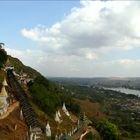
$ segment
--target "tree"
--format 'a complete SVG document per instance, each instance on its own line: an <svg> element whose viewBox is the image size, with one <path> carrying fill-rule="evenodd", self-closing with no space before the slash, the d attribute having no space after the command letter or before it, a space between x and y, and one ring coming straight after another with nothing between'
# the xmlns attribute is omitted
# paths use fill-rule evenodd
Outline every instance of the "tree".
<svg viewBox="0 0 140 140"><path fill-rule="evenodd" d="M0 49L2 49L2 48L4 45L5 44L1 42L0 45Z"/></svg>
<svg viewBox="0 0 140 140"><path fill-rule="evenodd" d="M97 121L96 128L99 132L103 138L105 140L118 140L120 135L120 134L115 124L110 123L112 122L106 121L99 121L98 123Z"/></svg>
<svg viewBox="0 0 140 140"><path fill-rule="evenodd" d="M7 60L7 54L5 50L3 49L4 43L0 43L0 69L3 67L3 63L4 65Z"/></svg>
<svg viewBox="0 0 140 140"><path fill-rule="evenodd" d="M92 132L90 132L86 134L86 139L89 140L95 140L95 138Z"/></svg>
<svg viewBox="0 0 140 140"><path fill-rule="evenodd" d="M54 115L55 112L57 108L61 106L63 102L66 102L67 106L68 104L68 109L73 112L76 113L81 112L79 111L80 107L73 101L71 96L68 96L68 94L65 94L60 91L61 92L57 92L60 90L58 86L55 84L51 82L44 77L40 75L35 78L33 83L29 83L28 86L29 90L32 94L32 101L40 107L43 111L47 113L51 116Z"/></svg>

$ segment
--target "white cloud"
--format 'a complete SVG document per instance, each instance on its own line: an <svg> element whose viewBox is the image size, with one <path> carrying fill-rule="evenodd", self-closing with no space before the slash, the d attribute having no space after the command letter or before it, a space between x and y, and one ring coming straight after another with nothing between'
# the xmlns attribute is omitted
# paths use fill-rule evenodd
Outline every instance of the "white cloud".
<svg viewBox="0 0 140 140"><path fill-rule="evenodd" d="M76 8L60 22L53 25L52 27L48 28L44 26L40 25L32 29L28 29L24 28L21 32L25 37L42 44L46 49L58 50L59 49L65 50L76 50L80 48L95 48L97 49L101 47L120 47L125 48L132 44L133 45L140 43L140 38L139 40L140 35L137 33L140 31L139 18L140 7L138 7L136 2L123 2L119 1L115 2L109 1L105 2L99 1L82 1L83 7L81 8ZM129 40L129 45L125 42Z"/></svg>
<svg viewBox="0 0 140 140"><path fill-rule="evenodd" d="M78 73L82 75L82 70L85 65L88 67L94 62L95 69L101 67L96 65L99 63L104 63L103 58L112 52L112 56L116 55L122 52L130 51L140 47L140 22L139 18L140 8L140 1L84 1L86 0L80 2L82 7L76 7L71 10L70 14L66 16L63 20L58 22L50 27L49 28L43 25L37 25L36 27L29 29L25 28L21 30L22 35L27 38L35 42L40 46L39 48L41 53L34 57L38 58L38 65L42 63L47 65L48 64L52 69L57 67L51 66L54 64L63 72L61 73L67 73L64 71L68 71L73 67ZM115 60L117 66L124 65L135 65L134 61L129 59L121 60ZM108 63L111 65L109 66L106 62L102 67L102 69L107 66L110 68L110 66L115 64ZM88 73L92 73L93 68L91 67L92 71ZM59 64L63 68L59 68Z"/></svg>
<svg viewBox="0 0 140 140"><path fill-rule="evenodd" d="M124 66L131 66L136 63L134 62L136 61L129 59L121 59L123 60L119 60L119 63Z"/></svg>
<svg viewBox="0 0 140 140"><path fill-rule="evenodd" d="M26 50L24 51L6 48L8 54L12 54L14 57L18 57L21 61L27 65L31 66L37 70L41 72L46 76L65 76L69 77L74 76L81 76L83 77L92 76L92 77L97 76L137 76L139 75L140 63L140 59L127 59L129 58L116 60L100 61L94 61L95 58L92 58L92 56L87 56L90 58L86 59L82 58L78 56L72 55L68 57L67 55L62 55L64 56L59 55L53 56L55 55L49 54L46 57L46 53L43 52L38 50Z"/></svg>
<svg viewBox="0 0 140 140"><path fill-rule="evenodd" d="M6 52L14 57L18 57L23 56L23 52L19 50L15 49L7 48L5 48Z"/></svg>

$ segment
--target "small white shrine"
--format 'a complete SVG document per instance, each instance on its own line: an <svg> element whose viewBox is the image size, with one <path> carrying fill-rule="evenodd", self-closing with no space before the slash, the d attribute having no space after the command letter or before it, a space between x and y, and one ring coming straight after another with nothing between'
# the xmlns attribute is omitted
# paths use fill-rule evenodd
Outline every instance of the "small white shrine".
<svg viewBox="0 0 140 140"><path fill-rule="evenodd" d="M67 109L66 108L65 103L63 103L63 105L62 109L66 115L70 117L70 115Z"/></svg>
<svg viewBox="0 0 140 140"><path fill-rule="evenodd" d="M62 121L59 117L57 110L55 116L55 121L59 123L63 122Z"/></svg>
<svg viewBox="0 0 140 140"><path fill-rule="evenodd" d="M57 113L59 117L60 119L61 117L61 115L59 110L58 109Z"/></svg>
<svg viewBox="0 0 140 140"><path fill-rule="evenodd" d="M55 135L55 140L58 140L59 139L57 135Z"/></svg>
<svg viewBox="0 0 140 140"><path fill-rule="evenodd" d="M46 135L47 137L51 137L51 129L49 123L49 121L46 126Z"/></svg>
<svg viewBox="0 0 140 140"><path fill-rule="evenodd" d="M24 119L23 114L22 108L20 111L20 119L23 120Z"/></svg>

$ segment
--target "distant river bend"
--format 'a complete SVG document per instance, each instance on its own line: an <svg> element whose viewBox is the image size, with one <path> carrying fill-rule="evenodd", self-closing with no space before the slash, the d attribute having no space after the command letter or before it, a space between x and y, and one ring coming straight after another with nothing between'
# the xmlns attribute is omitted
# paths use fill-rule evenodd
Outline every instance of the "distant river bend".
<svg viewBox="0 0 140 140"><path fill-rule="evenodd" d="M104 86L104 89L113 90L114 91L118 91L122 93L129 94L138 95L140 98L140 90L136 90L125 88L120 87L118 88L105 88Z"/></svg>

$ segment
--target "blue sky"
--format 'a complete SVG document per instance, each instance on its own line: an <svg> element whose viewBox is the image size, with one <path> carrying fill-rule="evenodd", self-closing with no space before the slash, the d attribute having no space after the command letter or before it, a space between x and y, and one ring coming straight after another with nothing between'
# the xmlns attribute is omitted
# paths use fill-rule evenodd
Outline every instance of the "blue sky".
<svg viewBox="0 0 140 140"><path fill-rule="evenodd" d="M0 28L1 32L0 37L2 41L6 43L9 47L16 48L24 49L27 47L31 47L37 44L32 43L31 41L25 40L25 38L21 35L20 30L25 27L28 28L30 28L39 24L42 24L48 26L48 27L55 23L57 21L62 20L64 16L70 12L71 8L72 8L79 5L79 2L77 1L68 1L70 2L64 1L19 1L21 2L15 1L0 1L1 8L0 9L0 18L2 19L1 21Z"/></svg>
<svg viewBox="0 0 140 140"><path fill-rule="evenodd" d="M80 1L64 1L0 1L1 8L0 9L0 16L1 20L0 27L0 41L6 43L5 48L9 54L20 59L26 64L36 69L46 76L82 77L110 77L114 76L127 77L140 76L139 72L140 64L140 58L139 54L140 50L140 19L139 15L140 11L140 1L90 1L86 0Z"/></svg>

